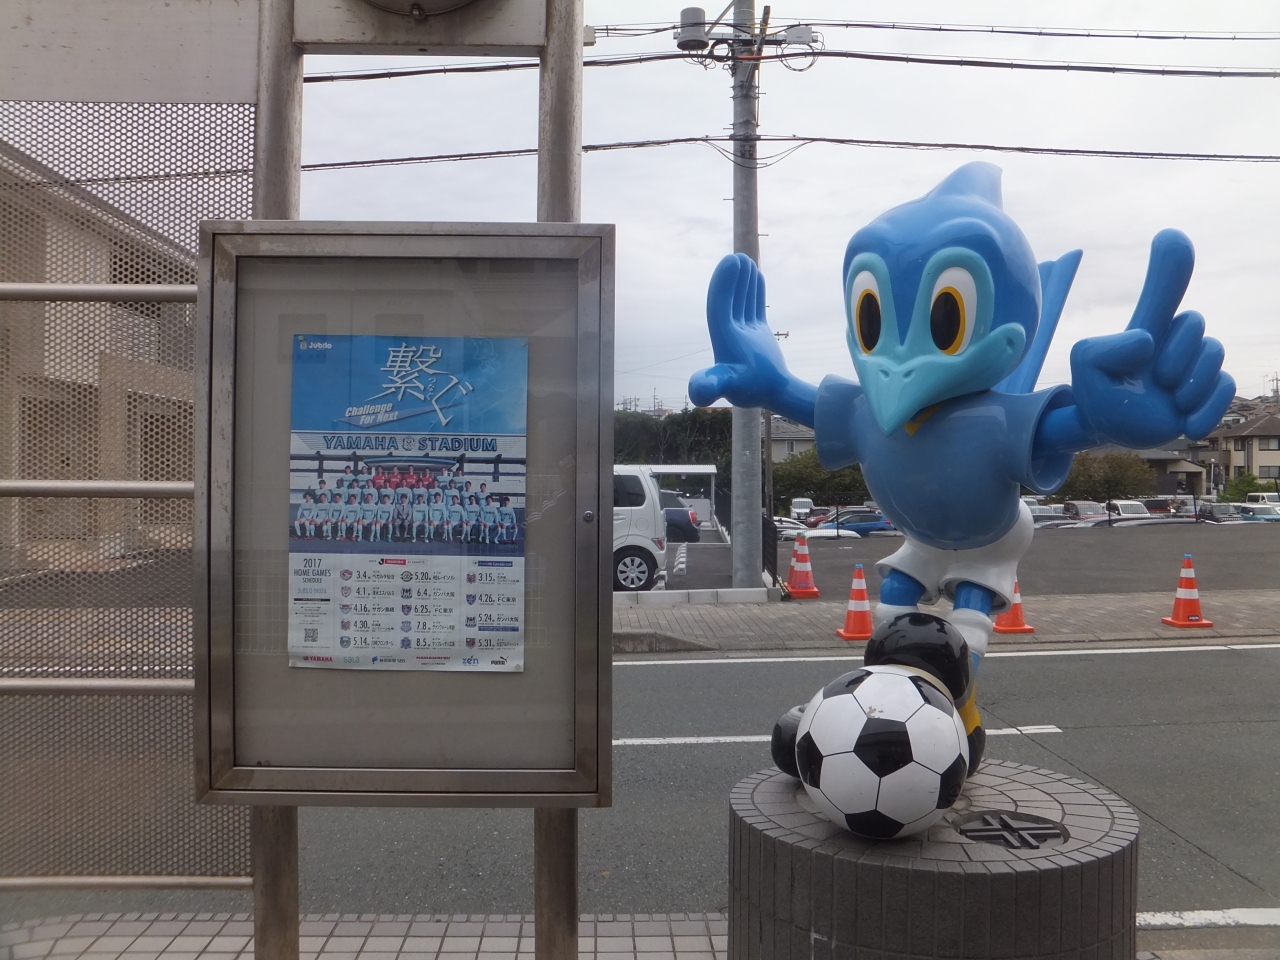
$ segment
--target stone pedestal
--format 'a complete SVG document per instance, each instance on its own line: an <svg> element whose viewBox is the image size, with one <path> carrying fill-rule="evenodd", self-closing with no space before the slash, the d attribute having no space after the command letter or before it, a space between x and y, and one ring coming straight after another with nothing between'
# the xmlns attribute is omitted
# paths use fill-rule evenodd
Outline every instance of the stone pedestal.
<svg viewBox="0 0 1280 960"><path fill-rule="evenodd" d="M747 777L731 793L729 960L906 960L912 958L1007 958L1093 960L1132 960L1136 952L1138 817L1120 798L1095 786L1048 770L989 759L967 783L959 800L941 823L916 837L889 841L863 840L832 824L814 807L800 782L772 769Z"/></svg>

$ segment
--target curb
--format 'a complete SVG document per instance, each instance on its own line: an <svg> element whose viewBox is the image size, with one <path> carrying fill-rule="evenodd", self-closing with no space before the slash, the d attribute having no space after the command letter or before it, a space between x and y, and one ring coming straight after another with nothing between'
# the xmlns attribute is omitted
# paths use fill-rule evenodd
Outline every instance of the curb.
<svg viewBox="0 0 1280 960"><path fill-rule="evenodd" d="M769 602L769 591L766 587L754 588L739 588L688 590L662 590L643 592L628 592L614 591L614 607L641 606L669 607L684 604L704 605L734 603L761 604Z"/></svg>
<svg viewBox="0 0 1280 960"><path fill-rule="evenodd" d="M717 647L661 631L616 629L613 632L613 653L715 652Z"/></svg>

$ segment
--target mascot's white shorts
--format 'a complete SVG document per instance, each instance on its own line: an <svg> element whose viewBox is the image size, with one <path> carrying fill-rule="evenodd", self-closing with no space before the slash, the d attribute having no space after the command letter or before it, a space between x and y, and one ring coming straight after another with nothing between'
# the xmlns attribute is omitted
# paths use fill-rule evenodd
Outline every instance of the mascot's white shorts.
<svg viewBox="0 0 1280 960"><path fill-rule="evenodd" d="M995 594L992 614L1002 613L1011 606L1019 562L1031 543L1034 530L1034 522L1026 503L1020 503L1019 516L1013 527L1000 539L986 546L974 549L950 550L928 546L907 536L905 544L897 551L877 564L877 570L883 578L892 570L897 570L920 582L926 590L920 602L933 604L941 595L953 600L956 588L963 581L987 588Z"/></svg>

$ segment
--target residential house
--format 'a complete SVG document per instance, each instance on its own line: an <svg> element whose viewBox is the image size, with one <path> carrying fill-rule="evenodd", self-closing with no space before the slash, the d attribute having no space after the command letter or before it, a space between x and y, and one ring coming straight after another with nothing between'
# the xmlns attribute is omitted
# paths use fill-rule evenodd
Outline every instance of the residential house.
<svg viewBox="0 0 1280 960"><path fill-rule="evenodd" d="M1220 464L1226 479L1236 478L1248 472L1264 479L1280 479L1280 415L1266 414L1238 423L1224 422L1207 440L1213 459Z"/></svg>
<svg viewBox="0 0 1280 960"><path fill-rule="evenodd" d="M780 462L792 456L815 448L814 430L782 416L774 415L772 419L771 447L771 458L774 463Z"/></svg>

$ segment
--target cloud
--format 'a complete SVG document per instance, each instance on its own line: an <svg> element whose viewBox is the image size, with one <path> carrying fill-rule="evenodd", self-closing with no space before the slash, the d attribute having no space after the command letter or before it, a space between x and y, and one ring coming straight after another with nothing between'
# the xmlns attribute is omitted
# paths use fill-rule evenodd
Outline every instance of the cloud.
<svg viewBox="0 0 1280 960"><path fill-rule="evenodd" d="M847 237L885 209L923 194L955 167L974 158L1003 166L1005 205L1044 260L1079 246L1086 254L1041 382L1066 382L1070 344L1081 337L1122 330L1142 284L1150 238L1166 225L1187 231L1197 248L1197 270L1183 305L1205 313L1210 331L1227 345L1227 366L1247 395L1262 392L1264 376L1280 366L1279 335L1270 331L1280 215L1280 165L1092 159L947 151L912 151L812 145L759 172L761 247L772 326L790 333L782 347L795 372L814 382L829 372L853 376L843 339L840 264ZM1274 81L1045 73L823 60L804 74L765 64L760 107L761 133L1207 152L1280 153L1280 89ZM710 361L704 315L706 280L732 240L731 165L706 145L586 154L583 181L583 219L618 225L616 394L682 403L688 374ZM304 157L306 162L536 146L537 71L307 86ZM532 220L535 215L536 161L525 158L306 174L304 216L335 219ZM725 71L672 62L586 70L583 140L592 142L723 133L730 121L729 80ZM825 42L833 48L1057 60L1219 66L1274 65L1276 42L1202 42L1035 38L827 29ZM1013 2L977 2L965 5L966 22L1102 28L1238 31L1274 29L1264 5L1208 5L1172 1L1117 5L1100 2L1053 9ZM958 16L950 3L882 2L858 5L858 18L949 23ZM773 23L852 16L847 2L773 2ZM588 55L674 48L669 33L646 38L603 38ZM637 4L599 0L586 5L589 24L633 22ZM311 58L309 72L413 63L407 58ZM644 16L676 16L679 10L646 3Z"/></svg>

